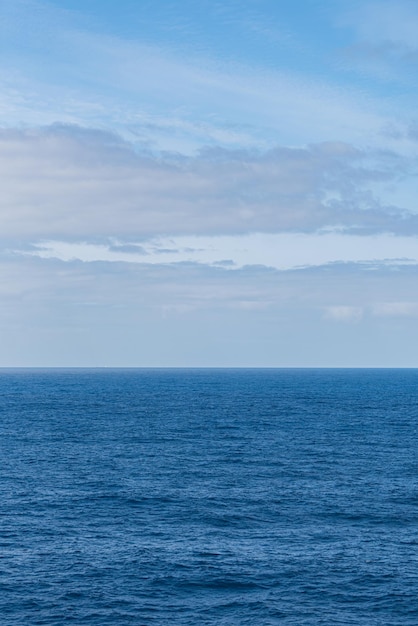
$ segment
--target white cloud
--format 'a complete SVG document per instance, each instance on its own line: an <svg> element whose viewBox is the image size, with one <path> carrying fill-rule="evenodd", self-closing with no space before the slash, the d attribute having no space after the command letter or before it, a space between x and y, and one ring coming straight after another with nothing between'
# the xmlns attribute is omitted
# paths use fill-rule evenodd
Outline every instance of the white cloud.
<svg viewBox="0 0 418 626"><path fill-rule="evenodd" d="M411 317L415 318L418 317L418 302L407 302L390 302L376 303L372 308L372 313L377 317Z"/></svg>
<svg viewBox="0 0 418 626"><path fill-rule="evenodd" d="M325 317L332 320L344 322L356 322L360 321L363 316L363 309L360 307L345 305L334 305L325 308Z"/></svg>
<svg viewBox="0 0 418 626"><path fill-rule="evenodd" d="M76 127L54 126L42 130L0 131L0 159L2 195L0 202L0 227L3 238L14 237L26 239L114 237L127 238L175 234L219 234L261 231L295 231L310 232L326 228L339 228L345 231L369 233L387 231L400 234L418 232L418 217L392 207L384 207L371 192L371 187L391 179L396 180L403 164L392 156L363 153L343 143L321 144L304 149L279 148L265 152L212 150L193 157L139 153L115 135Z"/></svg>
<svg viewBox="0 0 418 626"><path fill-rule="evenodd" d="M378 302L370 304L366 307L353 306L347 305L336 305L325 307L325 318L343 322L360 322L365 315L376 318L418 318L418 302L402 301L403 302L394 301L389 301L387 302Z"/></svg>

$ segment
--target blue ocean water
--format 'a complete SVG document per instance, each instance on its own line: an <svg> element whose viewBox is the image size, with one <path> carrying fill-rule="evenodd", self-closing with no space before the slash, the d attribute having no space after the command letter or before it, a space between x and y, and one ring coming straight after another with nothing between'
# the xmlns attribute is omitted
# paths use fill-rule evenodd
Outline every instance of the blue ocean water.
<svg viewBox="0 0 418 626"><path fill-rule="evenodd" d="M4 625L207 625L364 625L401 626L418 625L418 370L4 370L0 371L0 437L1 447L0 520L0 623Z"/></svg>

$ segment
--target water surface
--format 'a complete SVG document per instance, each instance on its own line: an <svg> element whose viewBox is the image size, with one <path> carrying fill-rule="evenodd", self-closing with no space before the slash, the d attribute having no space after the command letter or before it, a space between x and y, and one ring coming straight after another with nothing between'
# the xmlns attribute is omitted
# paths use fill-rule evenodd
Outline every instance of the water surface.
<svg viewBox="0 0 418 626"><path fill-rule="evenodd" d="M1 448L0 519L0 614L5 625L195 625L314 625L415 626L418 622L418 491L417 480L418 370L4 370L0 371L0 436Z"/></svg>

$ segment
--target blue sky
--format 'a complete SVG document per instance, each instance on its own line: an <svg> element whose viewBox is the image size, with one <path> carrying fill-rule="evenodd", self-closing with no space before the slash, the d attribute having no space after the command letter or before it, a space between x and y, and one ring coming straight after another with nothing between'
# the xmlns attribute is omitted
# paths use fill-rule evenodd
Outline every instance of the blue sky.
<svg viewBox="0 0 418 626"><path fill-rule="evenodd" d="M236 0L199 2L80 0L67 1L3 0L0 7L0 228L1 366L418 366L413 346L418 335L418 216L417 203L418 129L416 72L418 67L418 5L411 1Z"/></svg>

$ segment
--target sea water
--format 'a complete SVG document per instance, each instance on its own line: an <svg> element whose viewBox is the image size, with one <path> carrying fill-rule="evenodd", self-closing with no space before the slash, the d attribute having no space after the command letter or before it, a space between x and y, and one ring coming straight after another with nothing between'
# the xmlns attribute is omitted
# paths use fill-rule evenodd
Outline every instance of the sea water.
<svg viewBox="0 0 418 626"><path fill-rule="evenodd" d="M74 370L0 370L0 624L5 625L218 625L418 625L418 370Z"/></svg>

